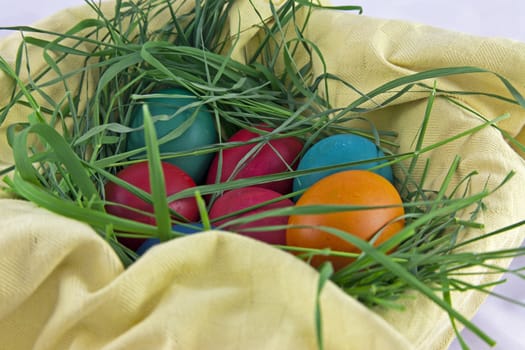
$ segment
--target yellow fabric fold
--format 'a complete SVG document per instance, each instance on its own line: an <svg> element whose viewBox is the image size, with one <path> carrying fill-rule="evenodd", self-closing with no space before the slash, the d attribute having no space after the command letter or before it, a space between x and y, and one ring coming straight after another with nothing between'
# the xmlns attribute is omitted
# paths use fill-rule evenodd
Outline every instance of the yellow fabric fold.
<svg viewBox="0 0 525 350"><path fill-rule="evenodd" d="M314 270L291 255L260 242L230 233L211 231L171 241L153 248L125 272L117 257L103 240L84 224L55 215L24 201L3 199L0 217L2 228L0 254L11 258L2 260L0 271L3 281L0 290L0 299L4 301L0 308L0 339L5 349L242 349L316 349L316 340L314 313L318 276ZM410 345L382 319L368 310L332 284L327 284L321 296L325 349L334 349L410 349Z"/></svg>
<svg viewBox="0 0 525 350"><path fill-rule="evenodd" d="M318 275L313 269L286 253L259 242L229 233L212 231L171 241L154 248L125 271L111 248L86 225L48 212L24 201L0 198L0 301L0 349L317 349L314 313ZM339 75L365 93L389 80L425 70L450 66L478 66L505 76L525 95L525 44L509 40L477 37L408 22L378 19L341 12L318 10L311 14L305 36L320 48L329 72ZM428 300L417 295L405 301L406 311L368 310L329 282L323 291L321 300L325 349L446 349L453 336L448 317ZM491 196L480 218L487 232L524 219L522 204L525 193L525 169L523 160L495 128L487 128L423 156L431 159L427 186L438 187L454 157L459 154L462 161L454 183L473 170L480 172L472 181L470 192L477 192L485 186L494 187L512 170L517 173L509 183ZM380 128L399 132L400 152L411 150L425 110L426 96L414 91L390 106L368 114ZM425 143L430 144L480 124L479 118L440 97L435 102ZM463 95L459 101L490 119L505 113L512 115L499 125L512 135L522 137L525 115L523 109L485 96ZM446 90L479 91L504 95L509 93L495 74L476 74L439 79L437 87ZM232 14L230 26L233 34L242 26L246 34L234 53L240 61L249 52L251 39L257 35L255 13L243 11L251 2L243 0ZM60 32L65 31L81 19L93 16L86 6L61 12L37 25ZM492 239L482 240L475 248L480 251L517 247L524 239L525 231L519 228ZM27 108L14 110L0 129L0 165L5 167L13 162L5 137L6 126L27 119ZM470 292L453 295L454 306L471 317L484 300L482 295ZM335 106L344 106L358 97L357 92L332 82L326 92ZM0 42L0 54L12 62L20 39L13 36ZM0 74L0 102L4 106L12 83ZM34 72L44 70L45 63L36 49L30 57ZM496 280L498 275L470 277L470 282L480 284ZM49 93L59 100L65 92L58 89ZM313 67L317 75L323 72L319 59ZM64 70L75 65L74 60L62 63ZM105 10L112 11L112 3L107 3ZM471 237L475 232L467 231L464 237ZM497 261L505 267L509 262ZM265 2L256 2L263 9ZM424 171L420 165L415 173Z"/></svg>

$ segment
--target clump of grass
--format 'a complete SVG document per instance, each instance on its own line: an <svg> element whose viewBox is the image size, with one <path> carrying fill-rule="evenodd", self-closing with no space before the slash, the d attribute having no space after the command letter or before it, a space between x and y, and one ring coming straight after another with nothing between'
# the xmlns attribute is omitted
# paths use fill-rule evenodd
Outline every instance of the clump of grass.
<svg viewBox="0 0 525 350"><path fill-rule="evenodd" d="M228 19L234 2L225 0L196 1L193 7L181 1L116 1L116 15L108 18L94 1L86 1L97 16L80 22L64 34L25 27L14 28L25 32L14 66L0 58L0 68L16 83L9 104L0 108L0 122L4 122L14 107L25 106L31 111L27 122L11 125L8 134L15 162L14 166L1 173L12 193L55 212L87 223L110 243L126 266L138 258L135 253L119 243L118 237L156 237L165 240L181 236L171 227L179 222L167 206L170 200L195 196L199 201L202 220L210 227L204 196L264 182L286 179L324 169L290 172L211 185L203 185L169 196L165 192L160 162L166 158L218 152L228 146L224 142L234 132L242 128L254 130L256 125L266 124L275 128L250 142L262 144L275 137L293 136L301 138L307 147L321 138L338 133L353 133L373 139L388 154L383 158L402 173L396 183L405 203L407 226L397 235L379 247L329 227L323 228L359 247L363 253L354 256L358 260L336 273L328 266L322 267L318 293L328 278L369 307L399 307L398 300L409 290L417 290L448 312L453 323L458 320L490 344L491 339L452 307L450 291L475 289L490 294L490 286L472 286L461 280L461 270L480 266L487 273L500 273L505 271L489 263L494 259L511 258L525 253L521 248L490 252L466 252L462 249L479 240L505 232L523 223L512 223L507 227L464 242L460 239L462 230L482 228L476 217L495 188L468 195L466 189L476 172L467 175L460 184L452 189L451 180L461 159L454 159L440 189L426 189L426 172L420 177L413 176L413 169L420 160L421 155L487 127L495 127L505 116L489 120L480 116L480 126L459 133L432 145L422 146L435 95L447 96L454 93L440 90L423 82L447 76L476 73L495 74L477 67L449 67L422 72L396 79L365 93L345 107L333 107L329 97L321 93L330 82L336 81L357 92L359 88L327 71L317 76L311 72L314 59L324 63L323 53L303 35L309 16L319 5L304 1L286 1L277 9L270 3L271 20L267 21L260 14L259 34L250 55L242 62L231 57L239 37L227 32ZM131 132L130 121L132 110L154 96L154 89L172 86L184 87L199 98L192 106L205 107L212 112L221 141L214 145L171 154L160 154L159 144L179 136L189 125L184 124L159 141L153 127L154 119L146 108L144 128L147 142L144 148L128 152L124 146L127 135ZM367 121L366 113L387 106L415 88L428 96L428 106L414 150L403 154L396 152L395 133L389 130L377 130L370 121L365 129L350 127L352 120ZM153 226L113 216L106 212L104 186L107 181L116 182L154 206L157 225ZM146 193L118 179L115 174L122 167L145 159L149 161L152 191ZM240 225L266 216L298 214L305 210L331 212L364 208L309 207L279 209L236 219ZM29 48L40 47L47 67L37 73L27 64ZM503 76L498 77L514 98L492 97L525 106L524 98ZM346 255L350 253L292 247L280 248L302 252L305 257L317 254ZM63 70L69 60L82 61L82 66ZM64 91L63 96L51 96L48 91L58 88ZM361 11L359 6L345 6L336 10ZM163 25L152 29L152 22L163 17ZM23 82L19 75L26 70L31 79ZM319 306L315 315L320 330L321 315ZM462 214L468 209L472 214L466 220ZM356 163L348 163L329 168L347 167ZM322 348L322 335L319 330L318 341Z"/></svg>

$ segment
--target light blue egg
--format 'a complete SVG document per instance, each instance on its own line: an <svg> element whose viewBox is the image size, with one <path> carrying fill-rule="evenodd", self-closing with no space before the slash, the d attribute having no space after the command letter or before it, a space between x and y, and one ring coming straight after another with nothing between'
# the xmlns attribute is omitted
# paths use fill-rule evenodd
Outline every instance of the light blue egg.
<svg viewBox="0 0 525 350"><path fill-rule="evenodd" d="M218 142L218 136L214 119L208 110L203 105L198 111L194 121L185 132L176 138L164 143L159 146L161 154L177 152L200 148ZM146 100L150 112L153 117L163 115L169 116L173 115L182 107L198 101L196 97L186 89L175 88L156 91L153 93L166 94L166 97L153 98ZM213 153L201 155L171 158L164 159L186 172L197 184L202 183L207 173L208 168L213 158ZM193 107L167 120L159 120L155 121L156 134L159 139L165 136L189 119L197 109ZM127 137L126 144L127 151L132 150L146 146L143 129L129 133ZM143 126L144 118L142 105L138 105L132 112L130 127L139 128ZM186 97L172 97L168 95L182 95Z"/></svg>
<svg viewBox="0 0 525 350"><path fill-rule="evenodd" d="M297 170L305 170L340 164L384 157L384 153L378 148L376 144L364 137L352 134L339 134L327 137L321 140L308 149L300 161ZM338 169L312 173L295 178L293 184L293 190L298 191L305 190L321 179L327 176L340 171L354 169L367 170L380 164L386 161L373 161L366 163L360 164ZM393 183L393 175L391 166L385 166L373 171Z"/></svg>

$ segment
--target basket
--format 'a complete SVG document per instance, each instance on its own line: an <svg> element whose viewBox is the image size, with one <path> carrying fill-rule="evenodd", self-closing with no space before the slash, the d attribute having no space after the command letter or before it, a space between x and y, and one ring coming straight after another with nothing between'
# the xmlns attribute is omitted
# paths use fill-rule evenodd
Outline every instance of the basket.
<svg viewBox="0 0 525 350"><path fill-rule="evenodd" d="M366 308L329 280L318 294L320 279L318 271L286 252L255 240L221 231L210 231L170 241L155 247L126 269L109 244L88 225L54 213L4 192L0 201L0 245L2 286L0 290L0 348L11 349L232 349L317 349L321 338L323 349L447 349L455 334L448 314L423 295L409 292L400 300L405 309ZM324 53L325 62L315 62L313 73L321 74L324 68L352 82L360 90L350 90L335 81L325 92L334 106L347 106L361 97L359 91L373 92L376 87L395 79L442 67L477 67L471 74L444 76L437 80L440 91L466 92L449 100L446 92L435 99L424 143L430 145L450 137L451 133L480 127L480 115L495 119L507 113L511 117L498 119L497 127L487 127L424 154L422 159L430 159L429 168L422 161L413 170L416 177L427 173L427 187L438 189L454 159L459 156L461 161L451 181L455 185L474 170L479 174L471 179L468 190L472 193L498 187L512 171L516 175L488 198L478 221L484 225L482 232L490 232L522 221L525 217L521 204L525 195L525 166L520 149L508 143L509 136L524 141L525 111L522 106L495 99L492 95L514 98L504 82L509 82L518 94L525 95L525 77L519 69L525 65L525 44L509 40L477 37L400 21L371 18L341 11L317 9L310 14L305 36ZM381 96L373 102L382 108L371 109L366 115L378 128L398 132L399 153L412 152L428 102L428 95L411 91L383 108ZM258 40L260 18L271 21L271 12L266 2L239 0L233 8L229 25L231 32L242 32L231 56L240 61ZM475 252L518 248L525 237L524 227L518 226L500 235L484 239L468 247ZM58 32L66 31L82 19L97 17L88 5L63 11L36 25ZM28 106L15 106L1 123L0 162L2 169L8 169L14 162L8 142L9 125L28 120ZM452 305L467 318L472 318L487 295L471 291L451 293ZM21 37L13 35L0 43L1 57L14 64ZM471 285L487 285L497 281L502 274L484 273L477 268L475 275L464 277ZM15 82L0 73L0 106L8 105ZM28 55L34 75L48 67L40 49L31 47ZM66 71L83 63L72 59L59 62L61 69ZM166 12L157 15L151 24L160 26L170 14ZM65 95L63 89L52 87L48 94L58 99ZM112 14L114 3L105 1L101 8L104 13ZM468 240L481 231L467 229L461 239ZM83 84L96 86L98 76L88 76ZM511 261L500 259L491 263L504 269ZM21 72L21 81L29 78Z"/></svg>

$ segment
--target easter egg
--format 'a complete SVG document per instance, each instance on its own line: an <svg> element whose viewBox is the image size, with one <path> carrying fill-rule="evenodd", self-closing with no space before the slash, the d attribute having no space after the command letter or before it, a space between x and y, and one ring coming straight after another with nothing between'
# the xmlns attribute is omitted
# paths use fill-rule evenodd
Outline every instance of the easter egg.
<svg viewBox="0 0 525 350"><path fill-rule="evenodd" d="M220 196L213 204L209 213L210 220L214 220L214 226L218 228L238 233L270 244L284 244L286 231L284 229L274 230L265 230L261 227L279 225L286 225L288 218L287 216L275 216L254 220L248 223L236 224L229 224L230 221L247 216L264 212L268 210L292 206L293 202L287 198L279 199L282 195L279 193L265 188L257 187L246 187L229 191ZM263 204L268 201L275 201L271 203ZM232 216L225 218L220 218L228 215ZM251 207L260 205L260 207L252 208ZM247 229L257 229L252 231Z"/></svg>
<svg viewBox="0 0 525 350"><path fill-rule="evenodd" d="M191 234L201 232L203 231L203 227L202 223L192 223L185 225L180 224L178 225L174 225L172 229L177 232L183 234ZM160 238L149 238L135 251L139 256L144 254L148 250L152 247L160 243Z"/></svg>
<svg viewBox="0 0 525 350"><path fill-rule="evenodd" d="M298 155L304 146L300 139L293 137L282 137L284 138L273 139L258 149L257 143L253 143L225 149L216 155L210 166L206 182L208 184L212 184L217 182L226 182L230 180L275 174L293 170L297 164ZM292 179L257 184L257 187L266 188L284 194L289 193L292 188ZM247 142L261 135L245 129L241 129L230 137L229 142ZM268 131L268 128L261 127L259 128Z"/></svg>
<svg viewBox="0 0 525 350"><path fill-rule="evenodd" d="M297 225L302 227L288 227L286 234L286 245L318 249L329 248L333 250L356 253L361 252L358 248L345 240L319 228L319 226L324 226L339 229L369 242L374 237L374 246L384 242L394 235L404 227L402 199L394 186L382 176L366 170L348 170L330 175L322 179L307 189L297 202L295 206L319 205L390 206L394 207L384 208L362 209L315 214L299 215L290 215L288 222L290 226ZM311 261L312 265L318 267L325 261L331 261L335 269L339 269L350 263L352 259L344 257L326 256L316 255Z"/></svg>
<svg viewBox="0 0 525 350"><path fill-rule="evenodd" d="M179 112L180 109L199 101L190 91L180 88L163 90L155 91L156 94L164 94L166 97L157 97L145 100L151 114L153 118L162 116L162 119L154 120L155 129L158 139L160 140L176 129L187 127L182 134L165 142L161 141L159 148L162 155L201 148L217 142L218 138L214 119L210 113L204 106L196 107L190 107L183 111ZM207 154L168 158L162 158L166 161L182 169L197 183L201 183L205 178L210 163L213 158L212 152ZM132 112L130 128L140 128L128 134L126 141L126 147L128 151L137 149L145 146L144 130L142 128L144 122L143 105L137 105ZM191 118L195 118L188 126L184 126Z"/></svg>
<svg viewBox="0 0 525 350"><path fill-rule="evenodd" d="M384 153L379 149L375 143L363 137L351 134L337 134L325 138L316 143L305 152L298 164L297 170L307 170L322 167L384 157ZM340 171L352 169L370 169L386 161L372 161L343 168L315 172L296 177L293 182L293 190L298 191L305 190L321 179L329 175ZM393 176L391 166L384 166L373 171L389 180L388 181L393 182Z"/></svg>
<svg viewBox="0 0 525 350"><path fill-rule="evenodd" d="M160 243L160 239L156 238L150 238L148 239L147 239L138 247L136 251L137 255L141 256L142 255L152 247Z"/></svg>
<svg viewBox="0 0 525 350"><path fill-rule="evenodd" d="M152 225L155 225L155 217L137 212L128 208L132 208L147 213L154 213L153 206L127 190L113 182L108 182L105 186L105 198L108 203L106 206L106 211L113 215ZM168 196L196 186L194 182L189 175L177 167L169 163L163 162L162 167L165 180L165 189ZM148 162L144 161L126 167L117 173L117 177L138 188L150 194L151 192ZM169 203L169 207L176 213L189 221L197 221L199 217L199 213L196 201L193 197L189 197L175 200ZM130 238L122 239L118 239L131 249L135 250L144 240Z"/></svg>

